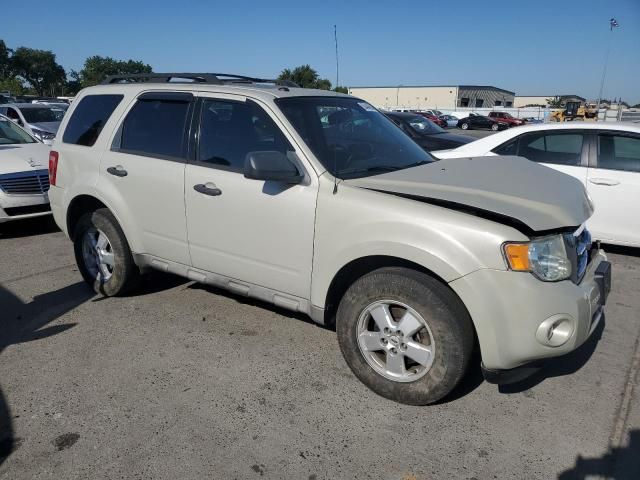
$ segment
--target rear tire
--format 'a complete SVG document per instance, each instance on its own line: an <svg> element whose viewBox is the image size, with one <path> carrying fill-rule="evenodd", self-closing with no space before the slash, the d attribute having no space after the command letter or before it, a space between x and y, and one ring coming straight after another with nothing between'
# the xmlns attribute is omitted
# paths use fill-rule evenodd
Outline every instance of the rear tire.
<svg viewBox="0 0 640 480"><path fill-rule="evenodd" d="M491 126L491 130L494 131L498 131L499 127L499 125L498 124L494 124Z"/></svg>
<svg viewBox="0 0 640 480"><path fill-rule="evenodd" d="M122 295L133 289L139 282L140 272L134 261L126 238L113 214L107 209L103 208L85 214L80 218L74 231L74 250L77 265L84 279L96 292L108 297Z"/></svg>
<svg viewBox="0 0 640 480"><path fill-rule="evenodd" d="M446 396L464 376L472 353L474 335L471 320L462 302L446 285L426 274L405 268L393 267L379 269L360 278L351 285L340 302L336 318L338 341L345 360L355 375L368 387L379 395L404 404L424 405L436 402ZM389 326L387 334L380 324Z"/></svg>

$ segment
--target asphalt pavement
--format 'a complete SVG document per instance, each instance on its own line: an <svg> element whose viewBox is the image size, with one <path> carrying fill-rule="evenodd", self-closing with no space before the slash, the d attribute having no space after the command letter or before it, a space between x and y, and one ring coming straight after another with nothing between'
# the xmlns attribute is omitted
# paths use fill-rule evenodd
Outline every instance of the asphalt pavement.
<svg viewBox="0 0 640 480"><path fill-rule="evenodd" d="M403 406L374 395L355 378L341 357L334 333L292 313L165 274L151 273L137 293L125 298L100 298L83 283L74 262L71 245L50 222L37 221L0 227L0 479L113 479L127 478L182 479L282 478L303 479L503 479L595 478L640 479L640 406L638 388L640 316L640 251L613 248L613 287L602 328L578 351L553 363L546 371L518 385L500 388L483 382L477 364L454 394L436 406L420 407Z"/></svg>

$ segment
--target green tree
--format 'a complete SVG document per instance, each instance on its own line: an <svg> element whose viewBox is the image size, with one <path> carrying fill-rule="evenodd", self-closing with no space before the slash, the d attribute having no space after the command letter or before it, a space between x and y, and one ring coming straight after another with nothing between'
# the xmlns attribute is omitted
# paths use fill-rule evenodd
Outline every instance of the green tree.
<svg viewBox="0 0 640 480"><path fill-rule="evenodd" d="M34 88L38 95L44 95L49 92L54 88L63 86L66 81L66 74L64 68L57 63L55 55L50 51L40 50L23 47L19 47L11 57L11 63L14 73L25 81Z"/></svg>
<svg viewBox="0 0 640 480"><path fill-rule="evenodd" d="M560 97L556 96L556 97L546 99L547 103L548 106L552 108L559 108L563 106L563 103Z"/></svg>
<svg viewBox="0 0 640 480"><path fill-rule="evenodd" d="M8 48L3 40L0 40L0 79L5 80L11 77L12 75L11 57L12 51Z"/></svg>
<svg viewBox="0 0 640 480"><path fill-rule="evenodd" d="M333 89L336 92L341 93L348 94L348 88L343 86L338 86Z"/></svg>
<svg viewBox="0 0 640 480"><path fill-rule="evenodd" d="M153 67L140 61L130 59L126 61L116 60L110 57L93 56L86 59L83 68L78 72L71 72L72 79L78 81L80 86L84 88L98 84L103 81L106 76L143 73L151 73Z"/></svg>
<svg viewBox="0 0 640 480"><path fill-rule="evenodd" d="M17 78L13 77L11 78L0 78L0 91L7 91L11 92L11 95L22 95L26 92L23 83Z"/></svg>
<svg viewBox="0 0 640 480"><path fill-rule="evenodd" d="M331 82L327 79L321 79L317 71L307 64L307 65L298 66L292 70L288 69L284 69L281 73L278 78L279 81L289 80L294 82L303 88L311 88L327 90L331 90Z"/></svg>

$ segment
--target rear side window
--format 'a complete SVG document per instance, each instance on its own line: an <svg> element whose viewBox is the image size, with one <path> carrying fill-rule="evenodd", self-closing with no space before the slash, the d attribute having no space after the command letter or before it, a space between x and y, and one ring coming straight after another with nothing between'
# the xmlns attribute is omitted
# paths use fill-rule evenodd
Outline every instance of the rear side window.
<svg viewBox="0 0 640 480"><path fill-rule="evenodd" d="M63 143L87 146L93 146L107 121L124 96L122 95L89 95L81 99L78 105L74 110L63 135Z"/></svg>
<svg viewBox="0 0 640 480"><path fill-rule="evenodd" d="M581 133L572 132L570 133L549 134L541 133L530 134L521 136L519 140L518 155L537 162L563 165L580 166L583 141L584 135Z"/></svg>
<svg viewBox="0 0 640 480"><path fill-rule="evenodd" d="M495 153L499 155L517 155L517 145L518 141L517 139L508 142L497 147L492 150Z"/></svg>
<svg viewBox="0 0 640 480"><path fill-rule="evenodd" d="M175 99L171 97L164 98L141 96L126 117L121 128L121 136L119 150L137 154L159 157L186 158L186 126L190 102L190 96L175 95Z"/></svg>
<svg viewBox="0 0 640 480"><path fill-rule="evenodd" d="M640 138L636 137L619 135L599 135L598 140L598 168L636 172L640 172Z"/></svg>

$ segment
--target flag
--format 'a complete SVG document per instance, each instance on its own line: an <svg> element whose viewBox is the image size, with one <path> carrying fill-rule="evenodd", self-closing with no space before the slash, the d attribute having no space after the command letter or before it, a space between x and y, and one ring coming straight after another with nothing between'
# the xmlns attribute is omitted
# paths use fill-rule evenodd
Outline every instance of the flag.
<svg viewBox="0 0 640 480"><path fill-rule="evenodd" d="M610 29L613 30L613 28L618 27L620 26L615 18L611 18L610 21Z"/></svg>

